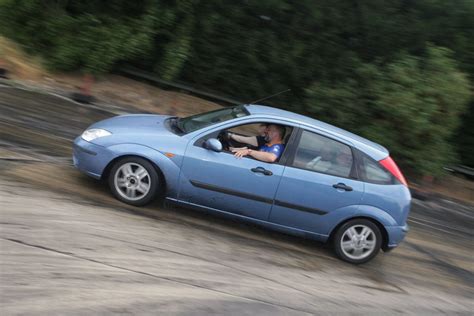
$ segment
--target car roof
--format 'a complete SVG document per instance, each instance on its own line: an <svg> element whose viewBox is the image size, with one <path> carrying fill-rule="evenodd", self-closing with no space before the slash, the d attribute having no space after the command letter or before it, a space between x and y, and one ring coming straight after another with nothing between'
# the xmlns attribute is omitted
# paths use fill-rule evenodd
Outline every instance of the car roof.
<svg viewBox="0 0 474 316"><path fill-rule="evenodd" d="M356 148L367 154L376 160L380 160L386 158L389 154L388 150L384 147L374 142L350 132L343 129L321 121L299 114L292 112L272 107L253 104L244 105L251 115L260 115L269 116L277 118L282 118L294 121L300 124L320 130L324 131L334 136L352 143Z"/></svg>

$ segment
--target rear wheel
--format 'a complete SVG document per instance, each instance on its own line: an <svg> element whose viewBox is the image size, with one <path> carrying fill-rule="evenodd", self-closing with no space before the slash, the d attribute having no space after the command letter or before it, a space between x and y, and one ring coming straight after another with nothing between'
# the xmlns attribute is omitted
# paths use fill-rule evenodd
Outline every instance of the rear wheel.
<svg viewBox="0 0 474 316"><path fill-rule="evenodd" d="M109 186L113 194L120 200L128 204L138 206L142 206L147 204L154 200L157 196L162 182L158 173L152 164L146 160L138 157L127 157L116 162L109 173Z"/></svg>
<svg viewBox="0 0 474 316"><path fill-rule="evenodd" d="M370 221L365 219L354 219L342 225L337 231L334 238L334 249L338 257L347 262L355 264L359 264L367 262L374 258L378 253L380 249L382 241L382 236L380 230L377 225Z"/></svg>

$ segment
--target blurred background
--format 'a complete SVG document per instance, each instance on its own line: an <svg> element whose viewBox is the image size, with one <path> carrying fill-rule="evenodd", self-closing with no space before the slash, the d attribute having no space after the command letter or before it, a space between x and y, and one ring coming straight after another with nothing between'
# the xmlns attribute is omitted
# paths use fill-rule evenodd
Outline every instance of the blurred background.
<svg viewBox="0 0 474 316"><path fill-rule="evenodd" d="M290 88L291 92L280 95L262 103L308 115L359 134L387 147L413 185L421 183L459 198L472 201L473 189L466 179L473 176L474 158L474 2L470 0L387 0L286 1L278 0L246 1L173 1L157 0L135 1L118 0L104 1L78 1L2 0L0 4L0 67L10 72L9 76L27 82L41 82L58 86L66 82L71 86L84 86L80 79L87 74L86 86L114 81L105 93L132 97L126 100L130 103L143 102L143 89L136 87L134 96L129 82L118 79L113 74L152 81L169 90L188 91L223 105L254 100ZM166 91L148 94L148 111L186 114L208 110L212 105L192 99L178 102L176 96L164 98ZM460 170L461 177L448 176L447 171ZM166 101L167 105L154 101L154 97Z"/></svg>
<svg viewBox="0 0 474 316"><path fill-rule="evenodd" d="M2 315L106 315L110 314L249 315L366 314L472 315L474 298L474 0L262 0L258 1L140 0L0 0L0 309ZM183 116L259 99L288 89L292 89L262 103L304 114L359 134L388 148L408 180L413 197L407 238L395 251L379 254L373 261L357 267L336 259L330 249L312 241L277 233L246 224L156 202L143 208L128 206L112 197L105 184L81 174L71 164L72 141L94 122L117 115L132 113L153 113Z"/></svg>

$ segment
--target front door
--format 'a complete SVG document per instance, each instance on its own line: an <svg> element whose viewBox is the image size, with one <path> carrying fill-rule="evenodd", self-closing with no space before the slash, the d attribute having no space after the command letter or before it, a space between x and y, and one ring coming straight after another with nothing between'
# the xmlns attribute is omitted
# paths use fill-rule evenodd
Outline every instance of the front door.
<svg viewBox="0 0 474 316"><path fill-rule="evenodd" d="M201 145L191 142L186 151L180 175L180 185L179 200L219 210L262 220L268 220L274 197L285 167L277 163L268 163L249 158L238 159L228 152L215 152L209 149L205 149Z"/></svg>

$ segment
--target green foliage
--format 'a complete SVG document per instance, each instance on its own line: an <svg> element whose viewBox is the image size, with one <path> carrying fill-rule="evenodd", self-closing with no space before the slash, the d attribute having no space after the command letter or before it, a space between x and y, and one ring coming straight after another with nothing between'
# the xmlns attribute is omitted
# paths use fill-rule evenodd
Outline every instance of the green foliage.
<svg viewBox="0 0 474 316"><path fill-rule="evenodd" d="M420 174L439 171L442 164L456 159L456 153L463 145L455 149L448 140L453 133L467 98L466 77L460 71L474 79L474 4L471 0L401 0L327 1L299 0L226 1L218 0L136 0L82 1L0 0L0 33L20 43L29 51L43 56L52 70L79 70L96 74L110 71L124 63L155 73L161 78L181 81L244 101L253 100L289 88L293 91L270 100L268 104L310 114L355 131L386 145L407 169ZM469 138L471 128L467 119L457 134L456 145ZM465 150L460 153L464 164L469 156Z"/></svg>
<svg viewBox="0 0 474 316"><path fill-rule="evenodd" d="M461 162L464 165L474 168L474 112L474 101L471 101L469 110L465 114L462 118L462 124L457 134L455 135L454 142L458 145Z"/></svg>
<svg viewBox="0 0 474 316"><path fill-rule="evenodd" d="M165 80L174 80L179 76L185 63L191 55L191 44L195 18L194 11L194 7L192 1L180 1L178 4L178 11L182 17L178 26L177 26L174 34L167 44L163 45L163 55L154 70Z"/></svg>
<svg viewBox="0 0 474 316"><path fill-rule="evenodd" d="M308 90L307 112L362 135L389 148L395 158L412 174L438 174L442 172L442 167L455 159L452 138L459 124L459 116L465 109L470 96L469 83L466 76L459 71L452 57L452 52L447 49L429 46L424 57L415 57L405 53L389 64L369 64L360 62L350 77L337 83L321 82L313 84Z"/></svg>
<svg viewBox="0 0 474 316"><path fill-rule="evenodd" d="M108 72L118 61L125 60L135 55L146 53L151 43L154 26L156 22L154 2L150 2L142 7L129 7L126 1L109 1L106 5L92 1L77 4L66 1L50 2L30 0L20 4L15 1L5 1L1 3L1 29L7 35L23 44L28 50L45 55L49 68L59 70L71 70L80 69L87 72L96 73Z"/></svg>

